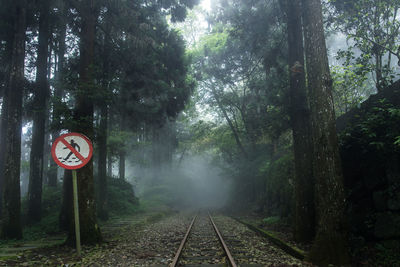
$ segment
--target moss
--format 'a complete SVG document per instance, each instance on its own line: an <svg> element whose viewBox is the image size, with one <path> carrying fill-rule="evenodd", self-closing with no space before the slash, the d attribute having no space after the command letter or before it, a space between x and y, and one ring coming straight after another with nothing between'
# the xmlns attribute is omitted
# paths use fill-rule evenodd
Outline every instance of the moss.
<svg viewBox="0 0 400 267"><path fill-rule="evenodd" d="M262 223L266 225L271 225L276 224L282 219L278 216L271 216L273 217L268 217L263 219L262 222Z"/></svg>
<svg viewBox="0 0 400 267"><path fill-rule="evenodd" d="M0 261L15 260L20 256L17 255L10 255L2 256L0 253Z"/></svg>
<svg viewBox="0 0 400 267"><path fill-rule="evenodd" d="M292 246L277 237L272 233L265 230L259 228L251 224L241 220L237 218L233 218L237 221L245 225L250 229L256 232L265 237L270 241L283 250L287 253L298 259L303 260L305 257L305 252L302 250Z"/></svg>

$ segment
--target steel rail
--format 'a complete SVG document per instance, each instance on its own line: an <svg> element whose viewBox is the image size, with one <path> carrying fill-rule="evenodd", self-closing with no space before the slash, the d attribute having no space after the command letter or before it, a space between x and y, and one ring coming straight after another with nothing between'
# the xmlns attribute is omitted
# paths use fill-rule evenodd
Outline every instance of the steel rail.
<svg viewBox="0 0 400 267"><path fill-rule="evenodd" d="M192 220L190 226L189 226L187 231L180 245L172 263L171 262L170 267L174 267L178 265L177 264L182 253L183 248L186 242L191 230L194 223L197 217L197 214Z"/></svg>
<svg viewBox="0 0 400 267"><path fill-rule="evenodd" d="M237 267L237 265L234 260L229 250L222 237L210 214L208 212L209 218L217 235L222 246L227 257L229 261L229 264L233 267Z"/></svg>

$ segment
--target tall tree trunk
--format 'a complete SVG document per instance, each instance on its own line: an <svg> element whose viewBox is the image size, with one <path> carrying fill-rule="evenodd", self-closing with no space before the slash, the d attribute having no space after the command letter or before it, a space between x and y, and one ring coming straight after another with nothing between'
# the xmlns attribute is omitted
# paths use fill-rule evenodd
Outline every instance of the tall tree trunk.
<svg viewBox="0 0 400 267"><path fill-rule="evenodd" d="M382 72L382 67L383 69L382 62L382 56L380 52L379 53L380 49L378 48L376 48L377 52L375 52L375 66L376 78L376 82L377 92L381 92L385 87L386 86L385 83Z"/></svg>
<svg viewBox="0 0 400 267"><path fill-rule="evenodd" d="M64 70L65 60L66 44L65 46L66 34L66 23L65 19L66 15L66 6L63 1L59 1L61 11L58 32L58 37L57 66L57 70L55 73L55 80L56 82L54 90L54 96L52 120L54 125L54 122L59 121L60 117L57 107L58 104L61 104L62 100L63 92L63 87L62 83ZM52 187L57 187L57 174L58 166L52 159L50 162L50 168L48 180L48 185ZM55 127L55 129L51 131L52 139L53 143L59 135L59 127Z"/></svg>
<svg viewBox="0 0 400 267"><path fill-rule="evenodd" d="M36 91L34 95L33 125L32 134L32 143L30 157L30 170L29 181L27 218L29 222L33 223L41 220L41 206L42 192L43 170L44 163L43 162L45 131L45 123L47 114L46 109L46 104L48 92L47 69L49 30L49 0L40 0L39 35L39 39L36 74Z"/></svg>
<svg viewBox="0 0 400 267"><path fill-rule="evenodd" d="M43 179L42 184L49 185L49 178L51 162L53 160L51 157L51 147L52 143L50 137L51 132L49 131L50 127L51 119L51 114L49 106L50 90L50 84L47 88L46 103L46 111L45 130L44 143L43 162L44 166L43 167ZM57 60L55 52L53 50L54 48L54 42L52 33L53 31L52 27L53 25L49 23L49 35L48 42L49 44L48 48L47 67L47 78L48 82L52 76L52 72L55 76ZM54 64L54 70L52 69ZM55 53L53 57L53 52ZM52 62L54 58L54 63Z"/></svg>
<svg viewBox="0 0 400 267"><path fill-rule="evenodd" d="M103 43L102 60L102 84L101 91L103 95L103 98L100 102L100 119L98 135L98 151L99 149L98 158L98 203L97 208L99 217L104 220L108 219L107 202L107 144L108 122L108 88L110 72L109 64L111 47L109 33L110 33L109 10L105 15L105 23L106 31L104 35Z"/></svg>
<svg viewBox="0 0 400 267"><path fill-rule="evenodd" d="M312 166L312 140L310 112L307 101L307 94L305 82L304 65L304 53L301 14L301 4L299 0L283 0L286 11L288 40L288 60L290 71L290 108L291 122L293 133L293 141L295 172L295 203L294 226L294 236L297 241L304 242L310 241L314 238L315 232L314 184Z"/></svg>
<svg viewBox="0 0 400 267"><path fill-rule="evenodd" d="M89 138L93 140L94 135L93 118L94 109L92 96L94 92L94 85L93 70L95 34L98 11L94 0L84 0L80 6L81 25L80 42L80 50L79 89L76 95L76 101L74 113L74 118L78 123L75 130L81 132ZM86 165L77 171L78 185L79 213L80 220L81 240L82 244L92 244L100 242L102 238L100 230L96 222L96 208L94 188L93 165L93 158ZM66 242L71 244L75 243L75 231L71 227Z"/></svg>
<svg viewBox="0 0 400 267"><path fill-rule="evenodd" d="M120 150L119 155L119 177L121 180L125 180L125 166L126 156L126 152L124 150Z"/></svg>
<svg viewBox="0 0 400 267"><path fill-rule="evenodd" d="M313 167L315 183L316 214L317 224L316 238L309 256L312 261L319 265L337 264L342 265L349 262L344 222L344 215L345 201L342 172L335 123L335 118L332 94L332 82L329 67L323 27L322 8L320 0L302 0L304 31L308 85L310 90L313 143Z"/></svg>
<svg viewBox="0 0 400 267"><path fill-rule="evenodd" d="M161 167L161 163L160 142L160 136L161 128L158 123L155 123L152 127L151 145L152 147L151 156L152 162L152 166L151 170L152 174L152 181L155 185L160 179Z"/></svg>
<svg viewBox="0 0 400 267"><path fill-rule="evenodd" d="M49 79L51 78L53 62L52 63L52 58L54 46L53 34L49 34L48 37L48 45L47 54L48 52L47 61L47 78ZM50 24L48 26L49 30L48 28L49 33L53 31Z"/></svg>
<svg viewBox="0 0 400 267"><path fill-rule="evenodd" d="M101 219L108 219L107 204L107 135L108 113L108 109L107 104L103 103L101 107L101 115L99 128L98 139L98 172L98 214Z"/></svg>
<svg viewBox="0 0 400 267"><path fill-rule="evenodd" d="M109 177L113 177L113 173L112 169L113 165L113 156L111 152L109 151L108 150L107 157L107 176ZM113 130L113 122L110 108L108 111L108 127L107 136L110 136L110 132L112 128Z"/></svg>
<svg viewBox="0 0 400 267"><path fill-rule="evenodd" d="M1 114L1 118L0 139L0 151L5 151L6 147L6 143L7 123L7 118L8 114L7 110L8 106L8 97L6 96L7 92L4 92L2 107ZM2 206L4 179L4 171L5 157L5 153L0 153L0 220L2 217ZM7 91L7 85L4 90Z"/></svg>
<svg viewBox="0 0 400 267"><path fill-rule="evenodd" d="M47 96L46 107L46 114L45 129L44 142L43 163L44 164L43 169L43 184L49 185L50 162L54 160L52 159L51 154L51 146L52 144L50 138L50 131L48 130L50 127L50 116L51 116L49 108L49 95ZM50 92L50 90L48 90L48 95Z"/></svg>
<svg viewBox="0 0 400 267"><path fill-rule="evenodd" d="M173 155L175 151L177 143L176 130L176 122L172 119L166 118L166 123L164 127L166 130L163 132L167 135L166 138L167 141L166 146L165 156L164 163L169 170L171 169L173 160Z"/></svg>
<svg viewBox="0 0 400 267"><path fill-rule="evenodd" d="M21 210L20 193L20 171L21 149L22 110L22 104L24 80L25 37L26 33L26 0L16 0L14 13L15 15L14 29L15 33L13 44L12 58L9 87L6 94L8 110L7 123L5 158L3 189L3 213L1 229L1 237L5 239L18 239L22 237L21 218L20 214Z"/></svg>
<svg viewBox="0 0 400 267"><path fill-rule="evenodd" d="M125 180L125 170L126 152L125 143L119 150L119 178L123 180ZM124 133L126 128L125 126L126 122L125 114L124 113L122 108L122 112L120 120L120 131Z"/></svg>
<svg viewBox="0 0 400 267"><path fill-rule="evenodd" d="M5 151L6 149L7 119L8 121L8 97L9 79L5 78L4 85L3 100L1 115L0 143L0 151ZM6 40L5 55L6 68L5 73L5 77L8 77L10 76L12 58L13 46L14 32L10 32L7 36L9 40ZM0 219L2 216L2 202L4 175L5 153L0 153Z"/></svg>
<svg viewBox="0 0 400 267"><path fill-rule="evenodd" d="M112 154L110 153L108 153L107 158L107 175L108 177L112 177L112 164L113 166L112 162L113 164L112 159Z"/></svg>

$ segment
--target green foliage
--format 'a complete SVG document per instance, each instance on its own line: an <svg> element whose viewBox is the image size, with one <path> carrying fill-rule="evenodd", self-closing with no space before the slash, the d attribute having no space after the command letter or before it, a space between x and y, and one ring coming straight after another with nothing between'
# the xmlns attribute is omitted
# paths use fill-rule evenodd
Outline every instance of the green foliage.
<svg viewBox="0 0 400 267"><path fill-rule="evenodd" d="M61 208L62 192L62 187L54 188L45 186L43 190L42 211L43 216L41 221L33 225L29 225L24 228L23 236L25 240L35 240L48 237L49 235L53 235L60 232L59 227L59 212ZM120 179L108 178L108 205L110 216L122 216L134 214L139 211L139 200L135 195L131 184L123 180ZM27 207L27 198L22 199L22 211L25 215Z"/></svg>
<svg viewBox="0 0 400 267"><path fill-rule="evenodd" d="M400 146L400 136L396 136L398 137L395 137L395 141L394 144Z"/></svg>
<svg viewBox="0 0 400 267"><path fill-rule="evenodd" d="M264 199L266 207L264 208L269 215L273 215L275 217L288 217L291 212L291 208L293 193L293 178L294 176L293 157L292 153L286 152L279 158L265 162L263 166L260 169L260 175L264 177L265 181L266 190Z"/></svg>
<svg viewBox="0 0 400 267"><path fill-rule="evenodd" d="M144 210L148 210L153 211L153 210L162 211L167 211L171 209L171 207L184 205L183 201L185 190L191 191L190 190L191 187L189 179L177 180L173 177L169 177L170 179L169 181L161 182L157 185L148 188L143 192L141 200L141 205ZM181 188L181 191L177 190L177 188Z"/></svg>
<svg viewBox="0 0 400 267"><path fill-rule="evenodd" d="M110 134L107 139L107 144L109 152L113 155L115 155L122 150L127 151L130 149L127 147L127 143L133 136L132 132L116 130L112 130L111 132L110 130Z"/></svg>
<svg viewBox="0 0 400 267"><path fill-rule="evenodd" d="M200 49L201 55L206 55L215 54L223 51L226 47L229 35L227 29L223 29L223 28L219 31L217 31L211 34L206 35L201 39L199 44L198 49ZM196 53L200 52L195 50L192 52L198 52Z"/></svg>
<svg viewBox="0 0 400 267"><path fill-rule="evenodd" d="M276 224L280 222L281 218L278 216L272 216L270 217L264 218L262 221L263 224L270 225Z"/></svg>
<svg viewBox="0 0 400 267"><path fill-rule="evenodd" d="M367 73L374 73L377 87L379 91L395 79L395 73L392 60L395 57L400 60L397 49L400 33L400 23L397 17L400 10L400 3L396 0L328 0L330 11L327 23L335 30L343 33L347 35L347 39L352 41L350 46L347 50L338 52L338 58L345 61L345 66L356 65L358 70L356 74L365 78ZM362 53L358 57L355 56L356 49Z"/></svg>
<svg viewBox="0 0 400 267"><path fill-rule="evenodd" d="M251 203L256 210L264 210L268 212L278 212L278 206L290 205L290 197L285 196L284 184L279 184L278 179L288 180L285 170L280 178L274 169L276 164L272 160L274 148L280 149L288 144L278 142L287 132L289 125L287 88L288 84L286 53L285 25L281 19L279 5L269 4L261 0L255 1L217 1L211 14L207 14L207 19L210 24L209 32L200 38L190 53L193 62L191 71L198 84L196 93L197 105L203 106L199 113L207 113L207 120L202 118L196 123L191 124L182 146L184 150L190 148L197 152L206 152L214 156L214 162L225 170L225 175L232 180L234 189L232 204L238 209ZM282 214L287 217L288 208ZM280 192L273 195L276 188ZM273 172L273 178L269 173Z"/></svg>
<svg viewBox="0 0 400 267"><path fill-rule="evenodd" d="M335 66L331 68L331 72L333 81L333 94L335 106L335 112L337 117L347 112L358 105L363 101L371 94L373 88L369 88L367 84L367 76L358 74L358 69L363 66L359 65L353 66L354 65L349 65L343 67Z"/></svg>
<svg viewBox="0 0 400 267"><path fill-rule="evenodd" d="M108 178L108 210L111 216L122 216L126 215L133 214L139 211L139 200L135 195L131 184L122 179Z"/></svg>
<svg viewBox="0 0 400 267"><path fill-rule="evenodd" d="M48 237L49 236L59 232L58 223L59 219L58 217L58 213L53 212L53 213L43 217L41 221L38 223L31 226L29 226L23 229L23 236L25 240L37 240Z"/></svg>
<svg viewBox="0 0 400 267"><path fill-rule="evenodd" d="M147 189L143 194L141 202L141 206L146 210L150 210L154 208L163 207L171 203L171 198L173 198L173 195L171 195L171 192L169 187L165 185L158 185Z"/></svg>
<svg viewBox="0 0 400 267"><path fill-rule="evenodd" d="M29 240L35 240L40 239L59 232L58 221L58 217L61 205L62 193L61 188L56 188L44 186L43 190L42 199L42 218L40 222L33 225L29 225L23 229L23 235L24 239ZM22 207L22 213L26 215L27 204L28 198L23 198L21 203Z"/></svg>
<svg viewBox="0 0 400 267"><path fill-rule="evenodd" d="M392 241L388 241L381 243L376 244L375 247L376 251L375 258L375 262L376 266L399 266L400 264L400 254L398 253L400 250L400 243L397 239Z"/></svg>
<svg viewBox="0 0 400 267"><path fill-rule="evenodd" d="M356 124L342 132L340 136L341 144L347 148L355 147L359 147L361 151L366 154L376 154L379 159L385 161L385 157L390 154L399 152L400 150L399 144L400 128L400 109L388 103L383 99L371 110L362 115L362 119Z"/></svg>

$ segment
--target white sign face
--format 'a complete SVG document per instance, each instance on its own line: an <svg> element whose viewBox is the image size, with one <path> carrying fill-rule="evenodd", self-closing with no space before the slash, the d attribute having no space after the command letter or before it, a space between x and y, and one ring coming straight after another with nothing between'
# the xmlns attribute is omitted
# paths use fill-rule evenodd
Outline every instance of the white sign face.
<svg viewBox="0 0 400 267"><path fill-rule="evenodd" d="M70 134L65 134L56 139L52 147L52 154L53 158L58 165L66 169L77 169L82 167L87 164L91 157L93 151L93 147L90 141L86 136L76 133L68 133Z"/></svg>

